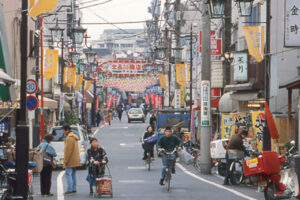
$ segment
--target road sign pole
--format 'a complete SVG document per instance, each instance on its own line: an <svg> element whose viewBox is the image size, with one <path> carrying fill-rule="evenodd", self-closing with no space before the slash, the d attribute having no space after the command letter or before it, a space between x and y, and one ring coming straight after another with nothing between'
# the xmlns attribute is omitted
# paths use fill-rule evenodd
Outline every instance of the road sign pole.
<svg viewBox="0 0 300 200"><path fill-rule="evenodd" d="M43 112L44 106L44 98L43 81L44 77L43 76L43 17L40 17L40 28L41 26L40 32L40 36L41 52L41 68L40 66L41 74L41 112L40 116L41 121L40 126L41 142L43 140L44 136L44 116Z"/></svg>

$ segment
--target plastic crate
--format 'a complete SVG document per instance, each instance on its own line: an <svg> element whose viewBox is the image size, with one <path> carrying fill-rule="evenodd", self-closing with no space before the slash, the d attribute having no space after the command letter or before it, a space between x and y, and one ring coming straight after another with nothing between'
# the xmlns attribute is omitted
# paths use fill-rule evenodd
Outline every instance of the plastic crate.
<svg viewBox="0 0 300 200"><path fill-rule="evenodd" d="M280 173L280 162L278 157L278 153L273 151L266 151L261 153L263 154L257 158L255 158L247 160L244 161L244 166L245 176L248 176L260 174L264 174L268 175Z"/></svg>

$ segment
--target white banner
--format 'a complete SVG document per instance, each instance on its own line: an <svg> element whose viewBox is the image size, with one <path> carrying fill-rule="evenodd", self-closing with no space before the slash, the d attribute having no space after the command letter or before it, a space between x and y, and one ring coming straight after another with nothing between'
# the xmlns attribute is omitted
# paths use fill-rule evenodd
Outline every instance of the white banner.
<svg viewBox="0 0 300 200"><path fill-rule="evenodd" d="M300 46L300 1L298 0L286 0L285 3L285 35L284 39L285 39L284 43L286 47L291 47Z"/></svg>
<svg viewBox="0 0 300 200"><path fill-rule="evenodd" d="M175 101L175 106L173 107L177 108L181 108L181 93L180 89L176 89L175 92L175 97L174 95Z"/></svg>
<svg viewBox="0 0 300 200"><path fill-rule="evenodd" d="M210 126L211 122L211 118L210 109L211 111L210 104L210 81L203 80L205 81L201 81L201 126Z"/></svg>
<svg viewBox="0 0 300 200"><path fill-rule="evenodd" d="M234 69L234 81L247 81L248 79L248 64L247 53L234 53L234 63L233 61Z"/></svg>

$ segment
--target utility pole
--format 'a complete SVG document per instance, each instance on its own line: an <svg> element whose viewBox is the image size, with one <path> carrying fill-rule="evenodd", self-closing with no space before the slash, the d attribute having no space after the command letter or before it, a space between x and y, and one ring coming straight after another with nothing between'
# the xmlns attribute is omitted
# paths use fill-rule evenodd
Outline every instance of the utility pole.
<svg viewBox="0 0 300 200"><path fill-rule="evenodd" d="M20 44L21 56L21 63L20 67L21 73L20 82L21 80L20 88L21 86L20 93L20 110L18 114L18 123L16 129L16 173L17 171L16 178L16 192L15 190L16 195L21 196L26 200L28 192L28 187L26 187L28 184L28 159L29 137L29 131L26 119L27 114L26 109L26 92L27 70L27 63L28 49L27 45L28 29L28 18L27 14L28 6L28 0L22 0L21 18L22 16L21 25L21 31L20 38L21 46Z"/></svg>
<svg viewBox="0 0 300 200"><path fill-rule="evenodd" d="M40 134L39 117L39 109L37 109L33 112L35 112L35 123L33 131L33 137L32 139L33 143L33 147L35 147L39 145L40 143ZM39 72L40 74L39 67L39 34L35 34L34 41L35 50L34 48L35 62L35 79L38 84L39 80ZM40 24L38 19L35 23L35 26L36 30L40 30ZM38 91L37 95L39 95L39 92L41 91Z"/></svg>
<svg viewBox="0 0 300 200"><path fill-rule="evenodd" d="M200 159L201 167L201 174L210 174L211 172L210 144L211 138L211 124L210 92L211 59L210 44L210 35L211 31L210 22L210 18L208 10L208 5L203 3L202 4L202 66L201 81L202 79L201 86L201 119L200 123L201 129L201 141L200 139L201 155ZM206 91L207 97L204 96L205 91L203 85L204 82L208 83L208 86L206 87ZM205 108L206 110L207 123L204 123L204 116L203 112ZM204 98L207 98L206 103L210 106L204 107L203 104Z"/></svg>
<svg viewBox="0 0 300 200"><path fill-rule="evenodd" d="M266 0L266 37L265 56L265 99L269 106L269 81L270 63L270 29L271 9L271 2L270 0ZM271 139L269 130L266 118L265 120L265 124L263 138L263 151L270 151L271 149Z"/></svg>
<svg viewBox="0 0 300 200"><path fill-rule="evenodd" d="M191 22L190 35L190 116L189 127L189 131L191 131L192 114L192 105L193 105L192 101L193 95L192 97L192 93L193 79L192 81L193 73L193 69L192 71L193 65L193 33L192 24Z"/></svg>
<svg viewBox="0 0 300 200"><path fill-rule="evenodd" d="M175 38L176 42L175 59L175 64L177 64L181 62L181 56L180 49L181 47L180 42L181 26L181 20L179 7L180 5L180 0L175 0L174 8L175 20Z"/></svg>
<svg viewBox="0 0 300 200"><path fill-rule="evenodd" d="M232 0L227 0L225 6L225 13L224 11L225 16L223 30L224 39L222 40L223 42L223 53L230 52L231 38L232 22L231 24L232 18L231 19L232 9ZM224 81L224 85L226 85L230 83L230 63L226 61L224 61L223 63L224 69L223 67Z"/></svg>

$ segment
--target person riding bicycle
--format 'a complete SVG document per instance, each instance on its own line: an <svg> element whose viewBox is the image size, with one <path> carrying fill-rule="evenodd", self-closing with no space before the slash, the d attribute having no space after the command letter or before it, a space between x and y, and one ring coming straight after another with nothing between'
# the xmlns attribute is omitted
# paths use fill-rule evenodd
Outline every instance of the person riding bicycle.
<svg viewBox="0 0 300 200"><path fill-rule="evenodd" d="M243 144L243 139L247 138L248 134L248 132L247 130L243 130L238 134L236 134L232 136L228 144L226 154L226 171L225 176L224 185L228 185L229 183L229 179L231 174L230 171L230 166L233 161L232 159L229 159L228 151L233 150L238 150L243 151L245 155L249 155L247 151L246 150L245 146Z"/></svg>
<svg viewBox="0 0 300 200"><path fill-rule="evenodd" d="M151 125L148 125L148 126L145 133L144 134L141 140L142 146L144 150L144 154L143 159L144 161L147 160L147 152L150 152L150 155L153 160L154 158L154 145L153 143L149 143L145 142L146 139L151 137L155 135L155 134Z"/></svg>
<svg viewBox="0 0 300 200"><path fill-rule="evenodd" d="M156 119L157 121L156 116L154 112L150 118L149 123L152 127L154 131L155 128L156 122Z"/></svg>
<svg viewBox="0 0 300 200"><path fill-rule="evenodd" d="M161 152L163 149L167 152L172 152L177 146L179 151L182 149L183 143L181 139L174 135L172 135L172 130L170 127L166 127L165 131L165 135L161 137L160 138L157 143L157 148L158 152ZM167 162L166 155L164 154L162 154L162 162L163 164L161 176L159 183L160 185L164 185L165 169L166 171L167 166ZM175 161L176 157L175 153L171 155L174 160L172 170L173 175L175 172Z"/></svg>

